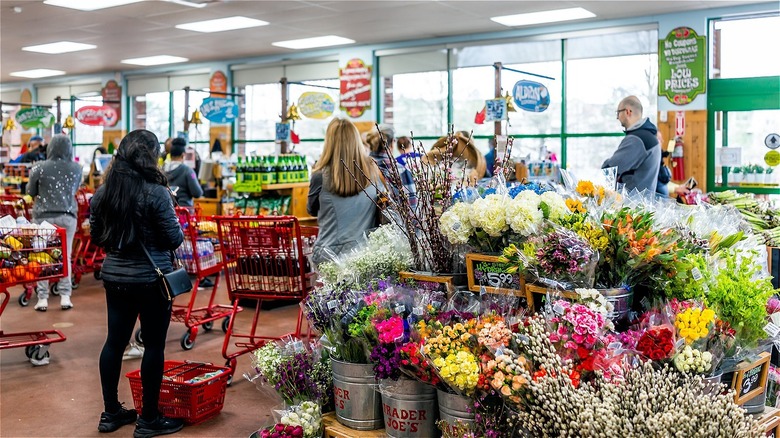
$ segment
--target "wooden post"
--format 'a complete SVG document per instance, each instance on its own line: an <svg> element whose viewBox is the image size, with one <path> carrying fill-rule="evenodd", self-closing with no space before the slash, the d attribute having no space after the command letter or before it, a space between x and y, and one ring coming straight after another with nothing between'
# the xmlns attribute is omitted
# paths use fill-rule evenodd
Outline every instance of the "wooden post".
<svg viewBox="0 0 780 438"><path fill-rule="evenodd" d="M184 87L185 94L184 101L184 132L188 132L190 123L189 118L189 94L190 88L191 87L188 86Z"/></svg>
<svg viewBox="0 0 780 438"><path fill-rule="evenodd" d="M500 98L502 97L501 93L502 89L501 83L502 63L497 61L494 65L495 73L494 71L495 81L495 91L494 89L495 98ZM502 131L501 120L494 121L494 135L497 136L502 135ZM492 166L496 163L488 163L489 166ZM492 147L495 148L495 145Z"/></svg>
<svg viewBox="0 0 780 438"><path fill-rule="evenodd" d="M281 120L283 124L287 113L288 105L288 82L286 77L282 77L280 81L281 87ZM288 154L288 145L287 141L280 141L280 148L281 154Z"/></svg>

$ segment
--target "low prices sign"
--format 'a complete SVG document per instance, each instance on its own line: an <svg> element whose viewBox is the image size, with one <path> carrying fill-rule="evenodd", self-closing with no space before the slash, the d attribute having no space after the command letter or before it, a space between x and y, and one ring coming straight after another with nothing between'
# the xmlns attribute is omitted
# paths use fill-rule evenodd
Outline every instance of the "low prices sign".
<svg viewBox="0 0 780 438"><path fill-rule="evenodd" d="M365 110L370 108L371 104L371 75L372 67L368 66L360 59L355 58L348 61L345 67L340 69L340 108L346 112L350 117L356 118L361 116Z"/></svg>
<svg viewBox="0 0 780 438"><path fill-rule="evenodd" d="M75 118L84 125L95 126L114 126L118 121L119 116L114 108L108 105L101 106L86 106L79 109L75 112Z"/></svg>
<svg viewBox="0 0 780 438"><path fill-rule="evenodd" d="M693 101L697 95L706 93L706 44L704 36L698 36L693 29L686 27L679 27L670 32L664 40L659 40L659 92L659 96L666 96L669 101L676 105L685 105Z"/></svg>

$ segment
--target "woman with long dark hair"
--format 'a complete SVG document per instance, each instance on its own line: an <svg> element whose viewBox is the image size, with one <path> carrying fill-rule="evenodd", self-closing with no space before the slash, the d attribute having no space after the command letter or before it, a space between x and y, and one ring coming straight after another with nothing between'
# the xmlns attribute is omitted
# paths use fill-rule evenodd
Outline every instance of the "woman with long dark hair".
<svg viewBox="0 0 780 438"><path fill-rule="evenodd" d="M167 186L166 178L157 165L160 147L157 137L148 130L134 130L124 137L106 174L104 183L96 192L91 201L90 210L91 235L94 242L107 250L102 269L107 304L108 334L100 356L100 374L105 412L101 414L98 431L110 433L124 425L136 422L134 438L144 438L176 432L184 426L181 420L163 417L157 408L163 373L165 341L171 314L171 303L163 293L157 273L144 252L144 246L164 274L173 271L172 251L182 243L183 235L174 208L174 200ZM136 423L137 411L124 408L118 400L118 392L123 352L130 339L136 320L139 316L143 333L145 350L141 366L141 376L143 391L143 409Z"/></svg>

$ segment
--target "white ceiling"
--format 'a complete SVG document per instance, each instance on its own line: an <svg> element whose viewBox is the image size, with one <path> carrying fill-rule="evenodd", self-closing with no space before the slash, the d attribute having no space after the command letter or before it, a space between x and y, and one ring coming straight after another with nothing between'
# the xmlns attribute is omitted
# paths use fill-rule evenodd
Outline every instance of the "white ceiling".
<svg viewBox="0 0 780 438"><path fill-rule="evenodd" d="M750 1L637 1L468 1L434 0L335 1L191 0L196 3L207 3L206 7L194 8L168 2L153 0L90 12L85 12L42 4L44 0L0 0L0 83L17 82L22 79L9 76L10 72L40 68L63 70L69 75L131 70L135 67L119 63L123 59L165 54L187 57L192 63L290 53L296 51L271 46L270 42L334 34L353 39L357 45L405 41L469 34L510 30L488 18L494 16L581 6L598 15L589 21L597 21L755 3ZM241 15L269 22L269 26L207 34L175 29L175 24L234 16ZM22 47L54 42L63 40L97 45L98 49L58 55L49 55L21 51Z"/></svg>

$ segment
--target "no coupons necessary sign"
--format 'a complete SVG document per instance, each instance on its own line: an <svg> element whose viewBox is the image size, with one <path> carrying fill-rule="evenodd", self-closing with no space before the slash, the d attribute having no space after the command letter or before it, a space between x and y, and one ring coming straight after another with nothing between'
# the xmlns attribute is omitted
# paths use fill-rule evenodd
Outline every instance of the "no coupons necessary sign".
<svg viewBox="0 0 780 438"><path fill-rule="evenodd" d="M540 83L528 80L521 80L514 85L512 95L516 106L526 111L533 112L543 112L549 107L550 101L550 97L549 92L545 85Z"/></svg>
<svg viewBox="0 0 780 438"><path fill-rule="evenodd" d="M86 106L79 109L75 112L76 119L83 124L91 126L114 126L118 120L118 115L116 111L113 107L106 105L101 106Z"/></svg>
<svg viewBox="0 0 780 438"><path fill-rule="evenodd" d="M366 65L362 59L354 58L347 62L346 66L340 69L340 108L344 110L350 117L356 118L361 116L365 110L370 108L371 100L371 66Z"/></svg>

